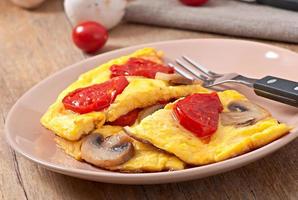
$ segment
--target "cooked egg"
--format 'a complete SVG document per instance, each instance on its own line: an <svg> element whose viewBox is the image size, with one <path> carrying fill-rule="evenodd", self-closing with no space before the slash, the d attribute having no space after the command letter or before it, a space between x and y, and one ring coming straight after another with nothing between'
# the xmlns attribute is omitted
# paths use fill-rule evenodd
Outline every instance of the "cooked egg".
<svg viewBox="0 0 298 200"><path fill-rule="evenodd" d="M217 129L208 142L204 141L182 127L174 118L172 114L173 104L168 104L165 108L156 112L142 120L139 125L136 126L129 129L130 133L133 137L148 141L155 146L175 155L182 160L189 164L196 165L202 165L227 159L265 145L278 138L286 134L291 129L286 124L280 123L275 119L270 116L263 119L252 125L240 127L229 125L231 126L223 126L220 121ZM232 90L217 93L224 107L224 111L227 111L227 106L231 101L238 100L247 100L244 96L237 92Z"/></svg>
<svg viewBox="0 0 298 200"><path fill-rule="evenodd" d="M106 113L107 113L107 121L114 121L119 117L123 115L136 108L143 108L148 106L153 105L161 101L165 101L169 100L174 99L198 92L208 92L208 90L204 88L200 85L188 85L170 86L166 81L152 79L136 77L128 77L129 81L129 84L121 94L117 96L115 100L108 109Z"/></svg>
<svg viewBox="0 0 298 200"><path fill-rule="evenodd" d="M110 167L109 170L113 170L125 172L152 172L168 170L179 170L185 168L185 163L178 159L176 156L165 153L150 145L146 144L133 140L133 144L135 151L134 156L128 161L120 165L114 167ZM60 137L56 137L56 141L59 147L63 149L67 154L73 157L78 160L81 160L81 149L82 139L78 141L69 141L64 139ZM100 134L104 137L107 137L122 131L122 127L116 126L103 126L93 132Z"/></svg>
<svg viewBox="0 0 298 200"><path fill-rule="evenodd" d="M43 116L41 119L41 123L46 127L61 137L72 141L80 139L84 135L89 133L96 128L101 127L105 121L114 121L119 117L137 108L143 108L155 104L160 101L168 100L185 96L194 92L207 91L199 85L171 86L165 81L158 80L139 77L128 77L129 84L122 93L117 96L113 104L111 104L109 108L101 112L93 112L85 114L79 114L65 109L62 100L68 93L78 88L86 87L96 83L101 83L108 80L110 77L110 72L109 67L115 64L122 65L131 57L136 57L148 59L158 63L162 63L162 57L163 53L159 52L152 48L145 48L135 52L135 53L112 60L80 76L78 80L72 84L59 95L55 103L49 107L48 111Z"/></svg>

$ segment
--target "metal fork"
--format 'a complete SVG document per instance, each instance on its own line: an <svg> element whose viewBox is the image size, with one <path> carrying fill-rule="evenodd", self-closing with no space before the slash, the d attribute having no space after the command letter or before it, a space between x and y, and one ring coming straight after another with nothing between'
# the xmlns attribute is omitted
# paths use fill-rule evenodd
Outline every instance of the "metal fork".
<svg viewBox="0 0 298 200"><path fill-rule="evenodd" d="M192 59L186 56L182 56L183 62L180 58L175 60L178 65L176 65L169 63L170 66L175 68L176 72L185 77L192 80L199 79L203 81L203 86L208 88L216 86L227 83L243 84L254 89L254 91L257 95L274 100L279 102L298 107L298 82L293 81L280 78L272 76L266 76L260 79L255 79L244 76L236 73L232 73L220 74L212 71L208 69Z"/></svg>

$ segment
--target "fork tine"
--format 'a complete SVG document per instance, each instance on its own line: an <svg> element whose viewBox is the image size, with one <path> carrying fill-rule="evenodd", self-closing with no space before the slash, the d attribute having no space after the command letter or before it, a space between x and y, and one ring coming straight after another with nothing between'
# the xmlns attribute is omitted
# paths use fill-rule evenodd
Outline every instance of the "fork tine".
<svg viewBox="0 0 298 200"><path fill-rule="evenodd" d="M193 75L187 71L179 67L178 67L175 65L171 63L168 63L168 67L169 66L175 69L176 72L182 76L188 79L194 80L196 78L194 77L193 76Z"/></svg>
<svg viewBox="0 0 298 200"><path fill-rule="evenodd" d="M188 57L184 55L184 56L181 57L197 69L209 77L214 78L218 78L222 76L223 75L214 72L206 68L200 64L194 61Z"/></svg>
<svg viewBox="0 0 298 200"><path fill-rule="evenodd" d="M193 71L193 69L191 69L188 65L184 64L181 60L177 59L176 60L176 61L181 68L182 68L186 71L193 75L194 77L199 79L203 81L204 81L204 82L209 80L209 78L201 74L198 74Z"/></svg>

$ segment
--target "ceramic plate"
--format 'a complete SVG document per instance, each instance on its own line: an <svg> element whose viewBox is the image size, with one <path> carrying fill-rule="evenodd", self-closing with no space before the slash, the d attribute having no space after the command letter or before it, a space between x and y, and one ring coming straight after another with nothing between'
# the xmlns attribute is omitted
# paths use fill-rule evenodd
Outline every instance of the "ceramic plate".
<svg viewBox="0 0 298 200"><path fill-rule="evenodd" d="M290 133L279 139L261 148L237 157L213 164L178 171L151 173L142 173L130 174L114 172L99 169L85 163L79 162L69 157L56 147L54 140L53 142L54 135L40 125L39 120L50 104L53 103L59 93L68 85L77 79L80 74L97 66L111 59L128 54L142 47L154 47L164 51L167 60L174 59L182 54L187 55L197 60L202 64L219 73L235 72L255 78L261 78L267 75L273 75L288 79L297 80L298 74L297 68L298 58L298 54L292 52L287 50L259 43L237 40L209 39L196 39L192 40L184 40L163 42L143 45L126 48L110 52L93 57L59 71L41 82L31 89L19 99L8 114L5 127L7 140L13 149L27 158L53 171L72 176L95 181L124 184L148 184L174 182L196 179L217 174L240 167L263 157L286 145L298 136L298 109L256 96L251 89L241 86L233 87L243 93L251 100L261 105L266 108L279 120L295 127Z"/></svg>

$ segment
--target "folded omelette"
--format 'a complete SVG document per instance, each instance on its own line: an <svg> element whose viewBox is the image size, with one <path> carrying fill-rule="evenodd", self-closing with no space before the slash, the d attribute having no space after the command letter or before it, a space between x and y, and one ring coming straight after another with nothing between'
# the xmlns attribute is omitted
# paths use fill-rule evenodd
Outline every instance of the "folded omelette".
<svg viewBox="0 0 298 200"><path fill-rule="evenodd" d="M291 129L287 125L279 122L271 116L268 111L252 103L237 91L229 90L221 92L214 92L204 88L198 83L185 81L181 84L175 84L167 79L157 79L152 71L147 69L143 62L149 63L148 67L152 67L158 72L163 72L163 53L152 48L143 48L129 55L114 59L98 67L83 74L73 83L59 94L56 100L48 109L41 119L41 124L57 135L55 140L57 144L67 154L80 161L84 161L101 168L114 171L129 172L152 172L170 170L180 170L190 166L198 166L216 162L236 156L265 145L287 133ZM100 93L100 89L94 90L93 86L100 88L104 84L112 80L114 75L120 75L127 83L123 88L107 106L102 109L81 112L77 112L66 106L64 99L74 94L78 99L83 95L79 91L88 90L93 96ZM178 103L191 96L200 94L218 96L219 110L212 105L200 114L199 119L185 117L182 125L174 111ZM206 131L212 133L205 137L197 136L200 131L189 120L207 121L207 127L202 127ZM129 126L112 124L119 120L130 121L132 115L137 118ZM199 102L188 106L187 110L192 110L192 106L199 109L205 106ZM138 71L128 66L131 61L137 67L142 66ZM209 116L214 114L218 115L218 119L211 121ZM167 77L177 77L177 75L161 75ZM117 83L114 87L120 87ZM128 68L133 71L126 71Z"/></svg>
<svg viewBox="0 0 298 200"><path fill-rule="evenodd" d="M262 119L252 124L251 123L239 125L231 124L223 125L223 120L228 121L238 120L241 122L242 118L246 117L244 111L241 117L237 111L234 119L226 119L225 115L221 115L220 118L217 130L207 141L198 137L197 136L180 125L173 115L173 109L174 103L170 103L163 109L157 111L143 120L142 120L140 124L127 130L132 137L141 141L145 141L159 148L175 155L186 163L193 165L202 165L216 162L236 156L265 145L282 136L289 132L290 128L285 123L280 123L264 110L260 108L261 112L265 112L265 117ZM236 102L244 106L248 104L249 102L243 95L236 91L232 90L222 91L217 93L223 106L223 113L229 113L228 105L232 102ZM247 109L252 109L250 103Z"/></svg>
<svg viewBox="0 0 298 200"><path fill-rule="evenodd" d="M118 95L113 103L105 110L98 112L91 112L83 114L79 114L65 108L61 101L67 94L76 89L86 87L95 84L102 83L110 79L111 72L109 71L110 66L123 64L129 60L129 58L144 58L158 63L162 63L162 53L152 48L144 48L133 53L110 61L92 70L81 75L78 80L62 91L55 102L49 108L45 114L41 117L41 124L45 127L63 138L74 141L79 139L93 130L102 126L107 121L114 121L119 117L137 108L143 108L157 103L161 101L167 101L171 99L182 97L199 91L207 91L199 85L183 85L173 86L165 81L140 77L127 77L129 84L122 93Z"/></svg>
<svg viewBox="0 0 298 200"><path fill-rule="evenodd" d="M105 82L111 78L111 71L109 70L112 66L124 64L131 58L142 58L157 63L162 63L162 52L159 52L152 48L144 48L133 53L110 61L90 71L83 74L72 84L60 93L57 99L49 108L46 113L42 116L41 121L42 125L52 131L57 135L56 140L58 146L71 156L78 160L84 160L81 155L81 146L87 135L99 133L103 138L107 138L112 135L122 133L122 127L116 126L104 125L114 121L133 110L139 108L146 108L161 102L166 102L170 100L179 98L197 92L207 92L208 90L197 84L189 85L173 85L166 81L153 79L140 76L126 76L129 83L122 93L118 95L113 103L107 108L101 111L97 111L81 114L65 108L62 102L63 98L74 90ZM133 139L131 142L134 148L134 154L127 162L114 166L99 166L108 169L129 172L158 171L183 169L186 164L173 155L160 150L151 145L145 144ZM93 164L91 160L89 163Z"/></svg>

